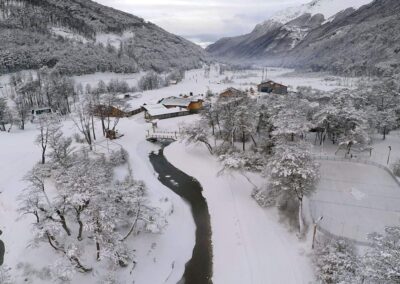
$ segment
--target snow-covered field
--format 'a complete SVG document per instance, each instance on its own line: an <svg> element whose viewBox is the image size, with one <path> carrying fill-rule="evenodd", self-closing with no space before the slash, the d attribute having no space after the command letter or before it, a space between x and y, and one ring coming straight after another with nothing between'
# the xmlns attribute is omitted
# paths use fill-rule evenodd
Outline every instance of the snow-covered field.
<svg viewBox="0 0 400 284"><path fill-rule="evenodd" d="M323 219L320 223L321 227L336 235L346 237L355 240L365 242L367 235L372 232L378 232L383 233L385 226L394 226L399 224L400 216L399 203L400 205L400 185L385 171L377 167L370 165L337 161L319 161L321 165L321 179L316 192L311 198L311 211L315 219L323 215Z"/></svg>
<svg viewBox="0 0 400 284"><path fill-rule="evenodd" d="M361 152L353 151L353 162L343 162L345 150L337 151L337 146L327 142L322 146L314 145L313 150L316 156L323 159L318 161L321 165L321 179L316 192L311 198L310 209L314 219L324 216L319 226L337 236L343 236L366 244L367 234L377 231L383 233L385 226L399 225L400 219L400 186L388 172L374 165L364 164L371 162L390 169L395 162L400 159L400 131L393 131L383 140L381 135L373 135L372 152L367 149ZM340 161L325 161L326 157ZM391 149L388 165L389 145ZM356 159L360 159L361 163L356 163Z"/></svg>

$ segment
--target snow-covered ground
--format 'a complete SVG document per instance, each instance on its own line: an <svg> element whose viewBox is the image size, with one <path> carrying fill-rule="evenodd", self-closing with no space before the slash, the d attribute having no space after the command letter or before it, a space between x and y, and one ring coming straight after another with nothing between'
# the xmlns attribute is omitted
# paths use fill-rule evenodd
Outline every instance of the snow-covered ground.
<svg viewBox="0 0 400 284"><path fill-rule="evenodd" d="M261 209L251 197L252 185L240 174L217 176L221 166L208 153L205 147L190 147L176 142L166 149L167 158L178 168L199 180L203 187L210 211L212 227L212 237L214 253L214 283L307 283L313 280L312 270L307 255L310 246L309 242L300 243L294 233L290 232L279 221L274 211ZM195 238L194 233L195 226L188 205L180 198L159 182L148 159L148 153L158 148L144 139L150 125L144 122L143 112L129 119L122 119L117 128L124 136L116 141L129 152L133 173L136 179L144 180L148 188L148 198L155 204L166 208L173 205L173 213L168 218L168 225L160 235L141 234L133 240L136 250L137 265L131 276L126 270L126 278L140 284L155 283L175 283L181 279L186 262L190 259ZM0 229L5 233L0 237L6 242L6 265L14 269L21 262L32 262L35 268L50 262L53 252L49 249L39 249L27 248L31 236L29 229L31 220L27 218L19 219L17 197L26 185L21 179L40 158L40 149L33 142L38 131L29 122L25 131L14 130L10 133L0 133ZM205 94L208 90L219 92L229 87L244 88L255 87L262 79L262 71L228 72L219 76L218 71L213 69L209 77L204 76L204 70L194 70L186 72L186 77L182 83L157 90L143 92L141 96L129 100L134 105L154 103L162 98L184 94ZM330 76L328 81L326 75L304 75L292 73L289 69L269 68L268 78L293 87L304 86L327 90L345 86L349 80ZM135 85L142 74L126 74L100 73L75 77L76 82L95 85L100 80L107 82L113 78L126 79L131 86ZM172 131L177 130L182 122L191 122L199 117L195 115L159 121L159 127ZM385 143L377 144L373 155L379 156L386 151L387 143L395 143L390 136ZM71 135L76 132L71 121L67 120L64 127L65 135ZM367 194L359 188L352 193L353 198L366 199ZM96 283L94 274L91 279L79 279L83 283ZM3 85L8 82L9 76L1 76L0 81ZM225 77L233 78L234 83L221 83ZM252 176L256 183L261 182L259 177ZM399 156L394 149L393 158ZM44 283L32 280L28 283Z"/></svg>
<svg viewBox="0 0 400 284"><path fill-rule="evenodd" d="M400 160L400 131L393 131L383 140L381 135L375 135L372 144L372 150L371 155L369 150L352 152L353 156L352 162L334 161L325 161L325 157L336 159L343 159L345 150L341 150L336 154L337 146L328 141L323 146L315 145L313 149L316 156L324 158L318 161L321 165L321 179L316 192L311 198L310 209L314 218L324 217L320 223L321 227L338 236L343 236L358 241L365 242L368 234L375 231L380 232L384 231L385 226L391 226L398 225L400 221L400 186L388 172L374 165L364 164L364 162L371 162L390 169L395 161ZM358 158L362 163L356 163ZM389 145L391 149L389 158Z"/></svg>
<svg viewBox="0 0 400 284"><path fill-rule="evenodd" d="M384 170L371 165L333 161L319 161L321 165L321 179L316 192L311 198L311 211L315 219L323 215L323 219L320 223L321 227L336 235L346 237L355 240L365 242L367 235L372 232L378 232L383 233L385 226L395 226L399 224L400 218L400 185Z"/></svg>
<svg viewBox="0 0 400 284"><path fill-rule="evenodd" d="M137 264L131 275L129 268L124 271L126 283L131 283L132 279L137 283L175 283L181 279L186 262L191 258L191 252L194 245L194 232L195 228L189 206L167 188L159 182L147 158L148 153L157 147L144 140L144 135L148 127L142 118L138 117L121 121L125 136L118 141L130 154L130 161L135 179L145 180L148 190L148 198L153 205L164 208L167 213L168 223L162 234L141 234L135 237L132 244L135 249ZM24 267L26 263L30 263L32 267L38 270L52 263L53 249L44 247L37 249L28 247L31 238L30 223L34 221L29 217L22 218L17 211L18 207L17 197L27 185L21 179L40 158L40 149L33 142L38 132L33 125L29 124L25 131L16 131L12 133L0 133L0 154L2 164L0 174L0 228L3 232L2 238L6 245L5 264L13 269L13 275L17 276L16 282L21 281L23 269L16 270L17 266ZM65 121L63 129L66 135L71 135L76 132L75 127L70 121ZM86 283L98 283L95 271L92 277L80 279ZM48 283L41 279L29 276L29 283ZM102 151L108 143L100 143L97 148ZM77 274L76 284L82 276ZM110 147L115 148L115 144L110 144Z"/></svg>
<svg viewBox="0 0 400 284"><path fill-rule="evenodd" d="M165 153L168 160L178 168L197 179L202 184L210 212L212 229L212 239L214 256L213 263L214 274L213 283L308 283L314 279L310 263L306 255L308 244L299 242L295 235L287 230L283 225L279 223L278 218L274 211L261 209L250 195L253 187L244 176L236 173L229 175L217 175L222 168L215 157L211 156L203 145L193 146L187 146L181 143L174 143L166 148ZM253 182L262 182L258 176L251 176Z"/></svg>

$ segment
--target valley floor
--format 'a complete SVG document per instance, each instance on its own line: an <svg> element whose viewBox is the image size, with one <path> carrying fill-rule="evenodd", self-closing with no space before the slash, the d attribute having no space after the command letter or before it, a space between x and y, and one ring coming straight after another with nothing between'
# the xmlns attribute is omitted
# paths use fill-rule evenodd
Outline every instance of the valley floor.
<svg viewBox="0 0 400 284"><path fill-rule="evenodd" d="M311 245L309 239L299 242L295 232L291 232L281 223L275 211L262 209L251 197L253 186L246 177L238 173L219 175L221 168L216 159L209 154L204 146L189 146L176 142L166 148L165 155L172 164L200 182L207 200L211 217L213 252L213 282L217 284L224 283L234 284L238 283L308 283L313 281L312 266L308 256ZM132 245L136 250L137 265L133 271L126 270L121 274L122 283L152 284L177 283L182 277L186 263L191 257L195 239L195 227L189 206L182 199L160 183L149 161L148 155L152 151L158 150L159 146L146 142L145 136L151 125L145 122L142 113L128 119L122 119L117 128L124 136L115 142L128 151L134 178L144 181L148 189L148 198L153 205L163 208L168 215L168 225L162 233L157 235L141 234L133 238ZM5 233L0 237L6 244L5 264L16 278L16 283L50 283L40 279L33 271L51 263L55 252L47 248L29 248L31 218L21 218L18 212L18 196L27 185L21 179L40 158L40 148L33 143L38 131L34 125L28 124L26 131L14 130L10 133L0 133L0 229ZM187 71L185 80L179 84L158 90L143 92L142 96L131 100L130 103L137 105L155 102L162 98L192 92L196 94L205 93L209 89L214 92L219 92L228 87L245 88L252 87L261 80L261 73L248 72L244 75L232 74L212 74L209 78L204 76L204 70ZM325 80L323 76L310 77L292 76L286 74L292 70L279 69L271 69L268 76L275 80L295 87L301 85L310 85L316 88L327 89L346 86L347 82L343 82L340 78ZM160 121L158 126L172 132L178 130L181 123L189 123L199 118L196 115ZM73 283L98 283L96 272L88 276L77 275ZM93 75L76 78L82 82L97 82L99 78L104 79L120 76L115 74L103 75L97 78ZM72 122L68 118L64 123L63 129L66 135L70 136L77 132ZM104 151L104 147L116 146L101 139L98 151ZM249 174L249 178L257 185L261 185L262 181L259 176ZM381 157L380 152L385 153L386 144L376 147L376 155ZM233 76L235 83L221 83L226 76ZM2 77L0 82L6 82L8 78ZM96 131L100 133L99 123Z"/></svg>

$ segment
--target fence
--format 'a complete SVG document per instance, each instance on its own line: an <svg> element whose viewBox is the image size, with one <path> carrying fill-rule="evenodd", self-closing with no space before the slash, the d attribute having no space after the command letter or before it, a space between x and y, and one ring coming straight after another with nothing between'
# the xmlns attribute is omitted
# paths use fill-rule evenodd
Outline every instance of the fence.
<svg viewBox="0 0 400 284"><path fill-rule="evenodd" d="M352 206L367 210L376 210L368 205L346 204L329 200L324 200L308 199L308 204L309 202L310 216L314 224L317 219L323 216L323 220L318 223L318 231L323 234L335 239L344 239L358 245L367 246L371 246L366 236L374 230L371 226L365 225L360 223L356 224L346 221L346 219L340 220L335 218L333 213L332 216L327 216L325 210L327 205L342 206ZM343 162L368 165L381 169L390 175L390 176L400 188L400 181L387 166L381 164L373 161L357 157L347 158L342 158L334 156L322 155L314 155L314 159L319 160ZM389 210L385 210L385 214L395 214L391 216L398 216L400 211L395 211L387 209Z"/></svg>
<svg viewBox="0 0 400 284"><path fill-rule="evenodd" d="M395 176L392 170L388 167L379 163L369 160L363 159L358 157L348 158L342 158L334 156L322 155L314 155L315 160L323 160L332 161L345 162L363 164L374 166L381 169L385 171L392 177L399 187L400 187L400 183L399 179Z"/></svg>
<svg viewBox="0 0 400 284"><path fill-rule="evenodd" d="M318 205L320 201L310 199L308 200L309 204L310 214L313 224L323 215L323 219L318 223L317 230L321 233L331 238L336 239L344 239L352 243L363 246L370 246L370 243L367 239L367 235L371 232L359 225L354 226L353 224L349 224L342 220L338 220L330 216L326 216L323 211Z"/></svg>

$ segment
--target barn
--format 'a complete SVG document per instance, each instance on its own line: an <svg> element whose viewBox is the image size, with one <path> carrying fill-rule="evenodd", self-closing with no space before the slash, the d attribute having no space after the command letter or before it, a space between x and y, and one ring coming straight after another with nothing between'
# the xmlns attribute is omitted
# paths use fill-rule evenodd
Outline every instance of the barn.
<svg viewBox="0 0 400 284"><path fill-rule="evenodd" d="M270 80L271 81L262 82L262 83L258 85L258 92L263 93L285 94L288 94L288 90L287 86L280 84Z"/></svg>
<svg viewBox="0 0 400 284"><path fill-rule="evenodd" d="M247 97L247 94L244 92L240 90L236 89L232 87L229 88L223 91L219 94L219 98L242 98Z"/></svg>

